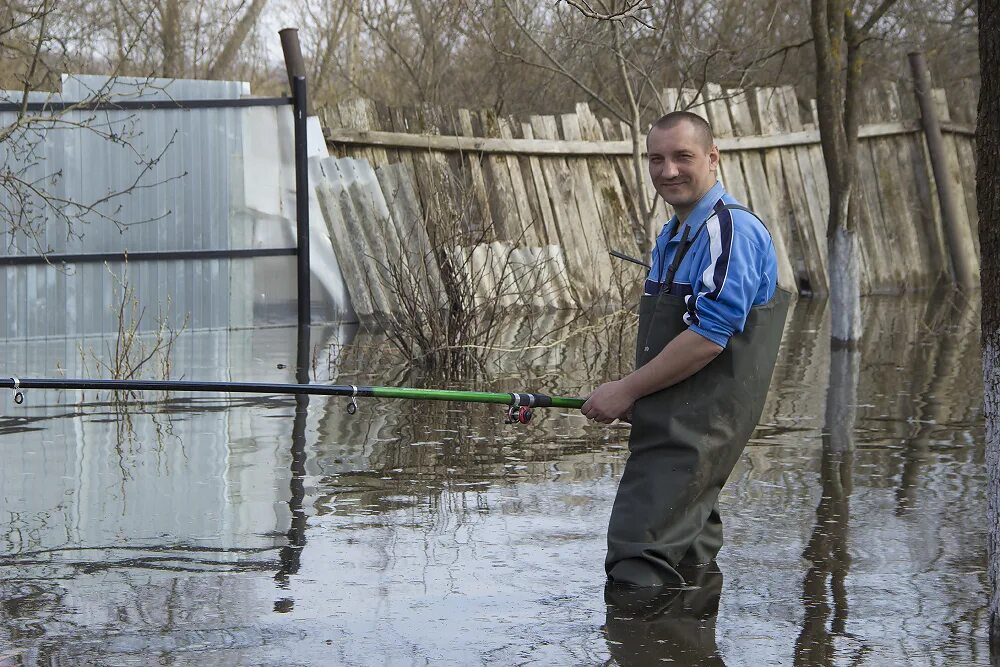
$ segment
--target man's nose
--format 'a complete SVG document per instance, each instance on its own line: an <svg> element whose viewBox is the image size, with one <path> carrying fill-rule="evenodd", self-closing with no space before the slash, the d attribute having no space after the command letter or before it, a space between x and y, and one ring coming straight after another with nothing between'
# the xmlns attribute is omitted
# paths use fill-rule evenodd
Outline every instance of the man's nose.
<svg viewBox="0 0 1000 667"><path fill-rule="evenodd" d="M661 172L661 177L668 180L676 177L679 173L675 163L670 160L665 160L662 165Z"/></svg>

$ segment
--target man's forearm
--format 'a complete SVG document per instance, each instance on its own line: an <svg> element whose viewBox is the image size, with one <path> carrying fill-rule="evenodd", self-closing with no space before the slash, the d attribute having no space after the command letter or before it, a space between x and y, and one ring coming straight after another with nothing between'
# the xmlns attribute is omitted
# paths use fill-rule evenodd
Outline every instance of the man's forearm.
<svg viewBox="0 0 1000 667"><path fill-rule="evenodd" d="M722 352L723 348L692 331L686 329L668 343L661 352L643 366L621 380L630 395L637 399L665 388L682 381L700 370Z"/></svg>

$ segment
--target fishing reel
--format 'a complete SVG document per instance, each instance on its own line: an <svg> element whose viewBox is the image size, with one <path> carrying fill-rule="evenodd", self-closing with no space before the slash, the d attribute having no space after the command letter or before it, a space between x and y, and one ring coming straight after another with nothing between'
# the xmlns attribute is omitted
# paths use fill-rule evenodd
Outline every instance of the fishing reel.
<svg viewBox="0 0 1000 667"><path fill-rule="evenodd" d="M505 424L528 424L533 416L533 410L527 406L510 406L506 412Z"/></svg>
<svg viewBox="0 0 1000 667"><path fill-rule="evenodd" d="M23 404L24 396L20 388L20 380L16 377L12 377L13 385L13 397L14 403L19 405Z"/></svg>

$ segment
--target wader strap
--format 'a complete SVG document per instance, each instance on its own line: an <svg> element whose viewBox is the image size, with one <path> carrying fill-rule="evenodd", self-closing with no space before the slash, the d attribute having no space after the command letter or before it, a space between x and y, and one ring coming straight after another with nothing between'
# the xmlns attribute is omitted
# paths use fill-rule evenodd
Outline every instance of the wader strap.
<svg viewBox="0 0 1000 667"><path fill-rule="evenodd" d="M740 210L748 213L757 219L767 231L767 227L763 220L750 209L744 206L736 204L728 204L713 210L713 214L705 220L692 237L688 240L688 233L691 227L685 227L681 240L672 262L668 268L666 276L664 281L660 281L666 288L667 293L670 293L673 285L673 280L679 267L687 253L707 224L708 221L717 216L720 211L733 210Z"/></svg>
<svg viewBox="0 0 1000 667"><path fill-rule="evenodd" d="M765 229L769 231L765 222L755 213L750 209L744 206L736 204L730 204L722 206L719 210L740 210L749 213L759 221Z"/></svg>
<svg viewBox="0 0 1000 667"><path fill-rule="evenodd" d="M696 231L692 237L688 240L688 233L691 227L685 227L683 235L672 262L668 269L665 282L667 293L671 293L674 278L677 271L684 258L707 224L707 219Z"/></svg>

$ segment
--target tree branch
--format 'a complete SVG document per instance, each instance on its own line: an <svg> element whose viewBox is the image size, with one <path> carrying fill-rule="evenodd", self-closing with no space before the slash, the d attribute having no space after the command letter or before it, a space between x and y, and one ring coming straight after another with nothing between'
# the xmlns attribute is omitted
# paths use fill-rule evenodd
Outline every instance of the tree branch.
<svg viewBox="0 0 1000 667"><path fill-rule="evenodd" d="M600 21L609 21L621 23L629 19L633 20L652 30L651 25L640 17L640 13L652 10L652 6L645 0L629 0L620 11L598 11L586 0L558 0L572 7L586 17Z"/></svg>

